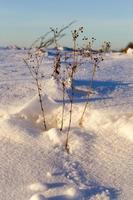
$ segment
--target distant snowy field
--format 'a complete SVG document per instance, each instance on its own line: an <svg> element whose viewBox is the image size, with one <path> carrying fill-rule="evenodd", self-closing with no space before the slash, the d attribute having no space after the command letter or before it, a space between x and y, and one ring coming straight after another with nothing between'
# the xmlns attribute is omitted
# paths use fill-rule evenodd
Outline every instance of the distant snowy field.
<svg viewBox="0 0 133 200"><path fill-rule="evenodd" d="M53 57L46 57L43 64L42 69L44 73L43 85L45 93L43 97L45 102L46 118L48 122L48 131L44 132L41 124L39 103L36 94L36 88L27 68L24 64L23 59L26 53L26 50L0 50L0 200L67 200L71 199L76 200L133 200L133 55L124 55L118 53L106 55L104 60L97 72L94 82L93 88L97 93L91 97L82 128L78 126L79 119L86 101L86 89L89 84L91 69L86 65L81 66L75 77L74 83L76 88L74 100L74 110L72 118L72 127L70 135L70 155L66 153L63 146L66 136L66 132L68 124L69 108L69 104L67 100L65 119L64 123L65 127L63 134L59 132L62 103L61 95L62 95L61 89L51 77Z"/></svg>

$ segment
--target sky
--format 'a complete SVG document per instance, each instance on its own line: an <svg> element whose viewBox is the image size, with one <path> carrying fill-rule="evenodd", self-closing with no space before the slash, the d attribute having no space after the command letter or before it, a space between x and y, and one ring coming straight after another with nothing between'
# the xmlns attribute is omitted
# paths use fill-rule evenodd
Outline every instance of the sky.
<svg viewBox="0 0 133 200"><path fill-rule="evenodd" d="M62 44L66 46L71 46L72 40L70 36L71 30L80 26L84 26L84 35L90 38L95 36L96 40L96 46L100 45L104 41L110 41L113 49L118 49L126 46L128 42L133 41L133 0L68 0L0 0L0 45L6 45L15 44L21 46L29 46L34 40L48 31L50 27L61 27L68 24L73 20L77 21L73 25L67 32L69 32L63 39Z"/></svg>

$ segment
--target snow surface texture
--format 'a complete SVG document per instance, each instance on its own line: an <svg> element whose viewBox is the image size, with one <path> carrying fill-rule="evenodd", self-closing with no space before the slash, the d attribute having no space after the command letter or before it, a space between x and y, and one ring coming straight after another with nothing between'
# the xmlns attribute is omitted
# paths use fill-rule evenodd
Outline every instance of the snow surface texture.
<svg viewBox="0 0 133 200"><path fill-rule="evenodd" d="M86 89L89 83L90 69L88 66L84 66L77 74L74 81L75 87L74 108L72 126L69 143L70 151L69 156L64 150L64 145L68 123L69 109L69 104L66 96L66 106L64 122L64 129L63 133L59 132L62 100L62 94L60 86L56 82L50 78L52 61L52 58L46 58L42 69L45 73L44 82L44 89L45 93L43 96L46 118L48 122L48 131L43 131L41 114L35 84L22 60L26 51L8 50L0 50L0 150L0 200L66 200L70 199L77 200L133 200L133 108L132 104L133 100L133 58L131 55L113 54L106 55L106 58L98 72L95 78L93 87L95 94L91 97L88 109L85 116L82 129L78 124L80 115L82 112L84 103L86 100Z"/></svg>

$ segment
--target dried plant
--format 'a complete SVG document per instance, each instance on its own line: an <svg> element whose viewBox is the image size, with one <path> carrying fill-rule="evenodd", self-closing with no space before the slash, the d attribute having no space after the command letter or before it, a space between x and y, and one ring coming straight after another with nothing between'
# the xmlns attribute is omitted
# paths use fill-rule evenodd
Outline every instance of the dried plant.
<svg viewBox="0 0 133 200"><path fill-rule="evenodd" d="M83 50L82 53L83 51L82 55L85 57L88 57L90 60L89 64L90 62L92 66L92 74L90 84L88 88L87 96L87 100L84 107L81 117L79 121L79 125L82 126L83 122L83 119L89 103L90 96L93 94L94 94L93 89L93 83L96 72L99 67L99 64L104 60L101 54L102 53L97 52L99 51L94 51L92 48L95 40L97 39L93 38L92 38L91 42L89 41L88 43L88 38L85 37L82 39L87 41L87 45L86 46Z"/></svg>
<svg viewBox="0 0 133 200"><path fill-rule="evenodd" d="M41 110L43 119L43 124L46 131L47 129L45 113L45 110L43 105L42 94L41 82L42 74L40 70L40 66L41 66L43 60L44 54L45 53L47 48L53 44L55 44L57 48L57 41L63 37L64 37L65 34L63 32L73 24L75 22L72 22L66 26L62 27L59 31L51 29L50 30L50 31L45 34L37 39L31 46L26 59L24 59L24 61L30 72L30 73L35 81L37 89L40 105ZM60 62L60 56L58 55L55 65L56 71L55 70L56 75L59 74ZM54 36L47 37L53 32L54 32Z"/></svg>
<svg viewBox="0 0 133 200"><path fill-rule="evenodd" d="M52 75L55 79L55 80L59 81L60 77L61 60L61 53L59 49L59 45L58 43L59 39L60 39L66 35L63 33L66 29L67 29L74 23L75 23L74 21L72 22L66 26L65 26L62 28L61 29L50 27L51 32L53 35L52 39L53 41L54 46L55 44L56 53L54 61L53 71Z"/></svg>
<svg viewBox="0 0 133 200"><path fill-rule="evenodd" d="M105 40L102 46L101 52L108 53L111 51L111 43L106 41Z"/></svg>
<svg viewBox="0 0 133 200"><path fill-rule="evenodd" d="M40 66L43 60L44 52L40 49L36 48L35 50L29 52L28 54L28 58L24 59L24 61L30 72L30 73L35 81L36 87L37 87L37 91L39 99L40 105L41 110L43 119L43 125L46 131L47 129L45 114L43 103L42 96L41 79L41 75Z"/></svg>
<svg viewBox="0 0 133 200"><path fill-rule="evenodd" d="M60 83L62 86L62 109L61 120L61 124L60 131L64 130L63 129L64 119L65 103L65 99L66 83L66 79L67 79L65 75L66 75L66 70L63 70L63 72L61 75L61 53L59 48L58 39L57 39L59 34L64 30L67 28L68 28L75 22L73 22L71 23L67 26L63 28L60 30L57 28L52 28L52 27L50 28L52 33L53 33L54 41L55 48L56 52L54 60L54 63L52 76L53 76L56 81L57 79L58 84ZM66 64L67 57L65 54L65 62Z"/></svg>
<svg viewBox="0 0 133 200"><path fill-rule="evenodd" d="M53 72L52 75L55 79L55 80L59 81L60 77L59 78L60 74L61 62L61 54L59 48L58 41L57 40L59 32L58 28L50 28L54 36L54 43L56 52L54 60Z"/></svg>
<svg viewBox="0 0 133 200"><path fill-rule="evenodd" d="M57 39L56 40L59 30L58 32L58 28L51 28L52 33L53 31L54 37L54 41L56 52L55 58L54 59L54 63L52 76L53 76L56 81L57 79L58 84L60 83L62 87L62 107L61 120L61 124L60 131L62 131L63 130L64 120L65 103L65 75L64 77L65 73L65 70L63 70L63 74L61 74L61 53L59 49L59 45Z"/></svg>
<svg viewBox="0 0 133 200"><path fill-rule="evenodd" d="M69 153L69 143L68 145L70 131L71 127L72 119L73 106L74 90L74 82L73 84L74 79L74 75L77 69L78 65L78 61L76 53L77 49L77 40L81 32L82 34L83 32L83 27L80 27L79 29L72 31L73 47L73 62L74 63L70 64L69 69L69 77L71 84L71 95L69 95L70 101L69 122L68 126L67 135L65 146L66 151Z"/></svg>
<svg viewBox="0 0 133 200"><path fill-rule="evenodd" d="M68 58L67 53L65 53L64 59L65 65L65 69L63 69L63 74L60 80L62 87L62 109L61 120L61 124L60 131L64 130L63 129L64 123L64 119L65 105L65 96L67 85L67 74L68 76L67 69L67 60L69 57Z"/></svg>
<svg viewBox="0 0 133 200"><path fill-rule="evenodd" d="M81 33L83 33L83 27L81 27L72 31L73 50L71 54L64 53L64 54L60 51L59 47L59 40L65 36L64 31L71 26L75 22L73 22L68 25L60 29L56 28L50 28L50 31L44 35L40 37L32 44L27 57L24 61L28 68L36 84L40 105L41 110L43 119L43 123L45 130L47 129L45 111L43 103L42 94L41 82L42 78L42 74L40 68L46 51L49 46L54 45L56 51L54 60L53 69L52 75L57 82L58 85L59 83L62 87L62 103L61 122L60 131L62 131L64 126L65 104L65 95L68 93L66 92L69 86L70 92L68 95L70 103L69 117L68 121L68 125L66 134L65 149L68 153L70 152L69 143L69 138L71 129L74 99L74 82L75 74L80 64L84 64L85 63L80 61L85 58L88 64L92 66L92 71L91 78L89 86L87 90L87 100L84 106L82 114L79 123L80 126L82 126L84 117L89 103L90 96L94 93L93 88L94 78L97 70L100 64L103 60L103 53L110 52L110 46L111 48L110 42L104 42L101 50L97 51L92 48L96 39L93 37L90 42L87 37L83 37L84 44L83 48L79 49L77 41ZM67 59L71 59L68 63ZM62 61L64 57L64 62Z"/></svg>

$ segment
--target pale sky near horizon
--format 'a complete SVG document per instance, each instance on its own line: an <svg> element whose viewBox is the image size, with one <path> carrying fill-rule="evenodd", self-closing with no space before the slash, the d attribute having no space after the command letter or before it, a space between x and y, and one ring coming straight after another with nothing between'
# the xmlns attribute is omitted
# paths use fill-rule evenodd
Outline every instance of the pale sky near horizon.
<svg viewBox="0 0 133 200"><path fill-rule="evenodd" d="M22 46L27 46L31 44L37 37L48 31L50 26L55 27L60 27L69 23L74 20L78 21L69 29L72 30L76 25L76 27L81 25L85 27L85 33L89 38L94 37L97 39L96 44L97 46L102 43L102 41L106 40L111 42L114 49L118 49L124 47L129 41L133 41L133 0L74 0L20 0L22 1L14 0L0 0L0 45L4 45L15 44ZM71 37L65 37L63 42L66 46L70 46L71 42Z"/></svg>

